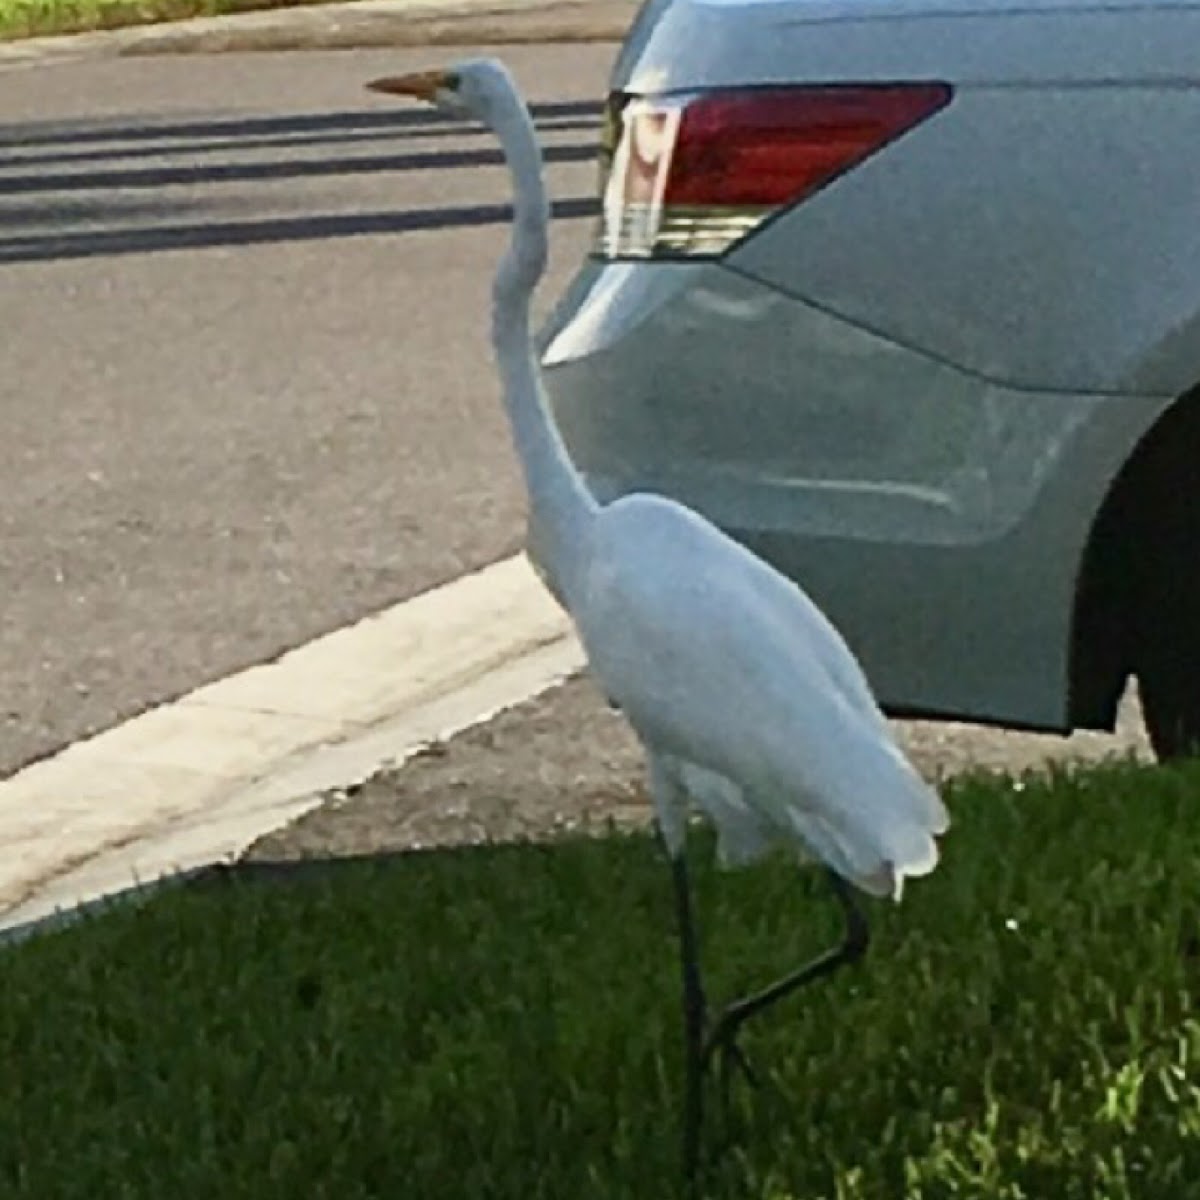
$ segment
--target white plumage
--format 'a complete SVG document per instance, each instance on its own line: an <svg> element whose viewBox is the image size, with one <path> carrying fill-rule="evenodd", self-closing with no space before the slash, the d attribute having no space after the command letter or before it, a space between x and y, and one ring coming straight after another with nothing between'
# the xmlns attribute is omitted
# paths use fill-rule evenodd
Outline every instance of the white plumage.
<svg viewBox="0 0 1200 1200"><path fill-rule="evenodd" d="M936 839L950 824L942 802L901 753L854 657L836 630L800 588L692 510L663 496L636 493L599 507L576 471L549 416L529 328L529 299L546 263L549 212L539 149L529 113L505 68L494 60L472 60L450 68L376 81L374 90L417 96L456 116L471 115L490 127L502 144L514 183L514 234L493 283L492 341L514 440L529 495L530 546L543 580L577 625L594 677L632 725L646 750L655 811L672 864L680 924L688 1057L684 1165L694 1173L701 1112L700 1076L714 1049L745 1063L733 1039L744 1020L795 988L861 956L867 942L865 925L841 879L870 894L899 897L905 877L930 873L939 859ZM684 858L686 820L694 806L717 826L721 859L746 864L779 845L826 864L848 920L844 945L754 996L728 1006L708 1032Z"/></svg>
<svg viewBox="0 0 1200 1200"><path fill-rule="evenodd" d="M745 862L779 843L796 843L865 891L878 895L897 894L905 876L927 874L937 863L936 841L949 822L940 800L899 751L858 664L835 629L798 587L690 510L663 497L636 495L619 500L594 515L586 573L573 614L595 676L638 733L656 767L656 809L670 852L680 853L688 799L716 824L724 858Z"/></svg>

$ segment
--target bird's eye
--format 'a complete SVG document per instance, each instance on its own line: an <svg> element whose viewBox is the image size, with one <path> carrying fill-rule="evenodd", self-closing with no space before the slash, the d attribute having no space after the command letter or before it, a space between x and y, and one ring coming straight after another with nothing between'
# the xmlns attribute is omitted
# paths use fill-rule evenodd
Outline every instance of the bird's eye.
<svg viewBox="0 0 1200 1200"><path fill-rule="evenodd" d="M456 72L452 71L448 71L443 75L442 85L446 90L453 91L457 91L460 84L460 75Z"/></svg>

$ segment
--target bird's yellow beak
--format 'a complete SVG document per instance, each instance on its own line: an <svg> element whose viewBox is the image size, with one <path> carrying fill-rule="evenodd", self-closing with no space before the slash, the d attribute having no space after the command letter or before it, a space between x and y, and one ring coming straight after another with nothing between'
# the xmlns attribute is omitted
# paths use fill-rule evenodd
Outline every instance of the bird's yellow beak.
<svg viewBox="0 0 1200 1200"><path fill-rule="evenodd" d="M453 84L452 74L444 70L427 70L398 76L386 77L369 82L366 86L368 90L388 94L411 96L427 102L433 102L439 89L450 88Z"/></svg>

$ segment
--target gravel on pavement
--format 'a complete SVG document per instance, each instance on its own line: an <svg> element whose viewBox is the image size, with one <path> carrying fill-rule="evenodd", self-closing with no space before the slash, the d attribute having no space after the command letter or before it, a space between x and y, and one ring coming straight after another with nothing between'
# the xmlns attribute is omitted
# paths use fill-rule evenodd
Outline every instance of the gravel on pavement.
<svg viewBox="0 0 1200 1200"><path fill-rule="evenodd" d="M261 838L247 851L247 858L263 860L359 855L480 841L543 837L554 833L644 822L650 817L640 752L625 720L608 706L586 675L434 747L401 767L382 771L356 788L329 794L324 804L290 826ZM902 745L928 779L942 778L972 769L997 770L1017 774L1057 761L1094 761L1110 756L1151 757L1134 694L1126 698L1115 734L1079 733L1067 738L954 723L907 721L895 723Z"/></svg>

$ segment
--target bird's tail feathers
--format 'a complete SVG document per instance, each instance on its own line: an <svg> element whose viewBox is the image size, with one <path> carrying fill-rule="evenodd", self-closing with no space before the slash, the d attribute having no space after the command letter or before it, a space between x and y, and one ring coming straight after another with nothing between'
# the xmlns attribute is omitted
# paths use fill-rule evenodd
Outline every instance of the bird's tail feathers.
<svg viewBox="0 0 1200 1200"><path fill-rule="evenodd" d="M950 817L937 791L926 783L897 749L900 771L893 773L893 786L883 789L857 788L846 796L847 802L837 810L827 809L820 815L798 806L790 811L797 832L830 867L868 894L900 900L905 878L929 875L938 865L940 854L937 838L949 830Z"/></svg>
<svg viewBox="0 0 1200 1200"><path fill-rule="evenodd" d="M910 801L931 834L942 837L950 828L950 815L937 789L924 780L901 750L893 744L888 748L902 774L907 776Z"/></svg>

